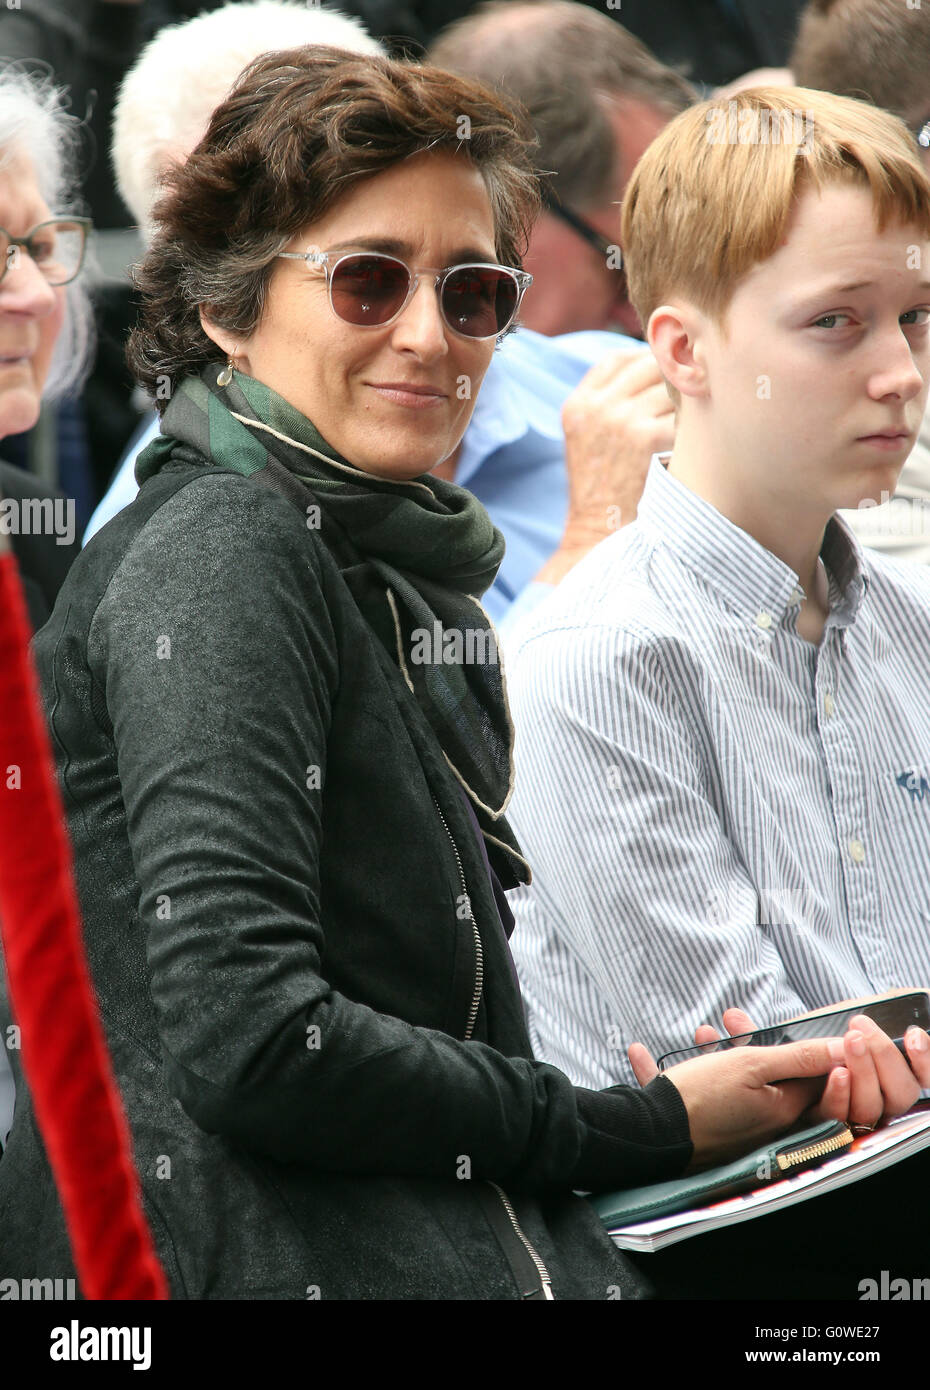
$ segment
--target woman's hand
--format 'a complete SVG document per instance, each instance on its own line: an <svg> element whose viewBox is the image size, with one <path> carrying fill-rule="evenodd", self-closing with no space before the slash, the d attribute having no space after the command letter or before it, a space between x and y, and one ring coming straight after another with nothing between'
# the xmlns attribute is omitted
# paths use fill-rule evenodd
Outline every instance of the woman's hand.
<svg viewBox="0 0 930 1390"><path fill-rule="evenodd" d="M856 1015L843 1039L814 1039L772 1047L738 1048L682 1062L665 1073L678 1089L687 1108L694 1151L692 1170L728 1160L781 1133L806 1113L809 1120L836 1119L870 1128L911 1108L923 1087L930 1087L930 1036L914 1026L906 1034L907 1061L891 1040L867 1015ZM646 1047L633 1043L628 1054L637 1080L644 1086L659 1073ZM722 1020L731 1036L753 1031L756 1025L742 1010L729 1009ZM701 1025L694 1036L697 1044L716 1041L720 1035L710 1025Z"/></svg>
<svg viewBox="0 0 930 1390"><path fill-rule="evenodd" d="M822 1097L809 1114L813 1120L831 1118L846 1119L851 1124L873 1128L881 1122L907 1112L918 1099L921 1089L930 1087L930 1038L924 1030L912 1026L905 1034L906 1060L888 1036L867 1014L852 1017L844 1040L844 1065L831 1072ZM756 1025L744 1011L735 1008L725 1011L723 1022L730 1036L755 1031ZM715 1042L720 1036L710 1025L702 1025L695 1032L695 1043Z"/></svg>
<svg viewBox="0 0 930 1390"><path fill-rule="evenodd" d="M812 1039L774 1047L758 1047L734 1049L681 1062L663 1074L678 1088L687 1110L694 1151L690 1171L727 1161L763 1143L790 1128L804 1112L819 1101L823 1106L831 1086L824 1087L824 1077L845 1070L845 1044L843 1039ZM654 1061L642 1043L630 1046L628 1056L638 1081L644 1086L658 1074ZM831 1116L846 1119L846 1114Z"/></svg>

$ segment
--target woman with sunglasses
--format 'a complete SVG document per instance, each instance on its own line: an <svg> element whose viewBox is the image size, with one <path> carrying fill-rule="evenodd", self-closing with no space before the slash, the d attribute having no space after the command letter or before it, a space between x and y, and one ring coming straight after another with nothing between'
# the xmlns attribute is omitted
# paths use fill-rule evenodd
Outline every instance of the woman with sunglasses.
<svg viewBox="0 0 930 1390"><path fill-rule="evenodd" d="M140 495L86 547L36 648L64 784L93 979L132 1130L147 1213L176 1298L608 1298L641 1296L647 1286L574 1191L665 1177L732 1152L790 1123L811 1099L802 1081L760 1090L761 1062L736 1052L689 1064L637 1091L587 1092L533 1059L508 949L506 890L529 877L503 813L511 791L511 730L493 632L479 601L501 558L502 541L473 497L430 473L456 450L497 339L512 327L527 282L517 258L538 199L523 128L489 91L438 71L311 48L266 56L248 68L158 206L159 233L141 269L142 317L130 347L137 373L163 411L162 435L139 460ZM71 1257L26 1099L0 1169L0 1273L69 1273ZM829 1071L828 1044L781 1052L772 1077Z"/></svg>

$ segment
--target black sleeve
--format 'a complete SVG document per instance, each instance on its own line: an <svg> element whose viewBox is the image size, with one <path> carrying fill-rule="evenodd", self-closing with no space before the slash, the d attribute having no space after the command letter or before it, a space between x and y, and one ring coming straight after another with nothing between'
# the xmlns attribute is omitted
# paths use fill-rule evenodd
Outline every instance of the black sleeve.
<svg viewBox="0 0 930 1390"><path fill-rule="evenodd" d="M693 1153L686 1107L678 1090L668 1077L659 1075L643 1089L619 1086L596 1092L576 1089L578 1112L586 1127L581 1163L585 1180L578 1173L571 1186L591 1190L614 1185L612 1174L621 1171L627 1184L658 1181L676 1176L684 1170Z"/></svg>
<svg viewBox="0 0 930 1390"><path fill-rule="evenodd" d="M333 990L325 978L325 924L320 915L321 793L305 771L316 764L325 785L329 713L339 677L335 657L339 603L328 596L314 536L284 499L229 475L207 475L183 487L149 520L124 557L97 611L88 647L90 665L105 688L114 736L167 1081L184 1108L202 1128L274 1157L334 1171L450 1177L459 1155L470 1155L474 1175L514 1181L529 1189L610 1185L681 1171L691 1153L683 1107L667 1094L670 1085L597 1094L578 1090L555 1068L386 1016Z"/></svg>

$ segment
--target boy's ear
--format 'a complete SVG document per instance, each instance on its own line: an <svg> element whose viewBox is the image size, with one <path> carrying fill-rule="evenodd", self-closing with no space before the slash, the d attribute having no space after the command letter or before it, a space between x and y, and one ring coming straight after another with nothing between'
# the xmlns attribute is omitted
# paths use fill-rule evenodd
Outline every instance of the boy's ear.
<svg viewBox="0 0 930 1390"><path fill-rule="evenodd" d="M647 324L646 337L666 381L683 396L698 396L706 394L706 365L704 335L707 327L706 317L693 306L679 303L662 305L653 311Z"/></svg>

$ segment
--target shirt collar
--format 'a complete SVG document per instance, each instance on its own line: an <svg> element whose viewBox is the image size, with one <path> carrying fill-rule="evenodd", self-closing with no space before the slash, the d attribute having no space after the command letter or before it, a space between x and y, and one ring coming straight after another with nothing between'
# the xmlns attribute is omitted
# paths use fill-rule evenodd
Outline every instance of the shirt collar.
<svg viewBox="0 0 930 1390"><path fill-rule="evenodd" d="M683 564L703 578L721 601L763 629L782 624L799 607L803 594L797 573L697 494L667 472L668 454L655 454L652 461L636 517L642 528L658 538ZM868 588L869 578L864 555L848 526L836 514L827 525L820 554L830 579L830 626L845 627L854 622Z"/></svg>

